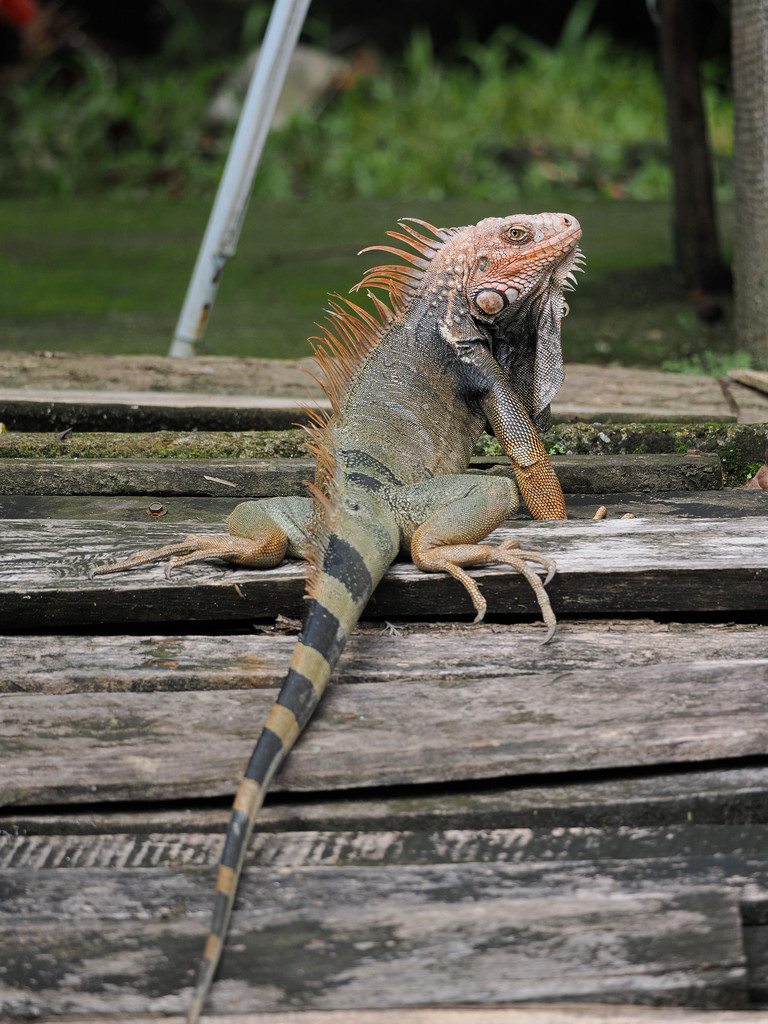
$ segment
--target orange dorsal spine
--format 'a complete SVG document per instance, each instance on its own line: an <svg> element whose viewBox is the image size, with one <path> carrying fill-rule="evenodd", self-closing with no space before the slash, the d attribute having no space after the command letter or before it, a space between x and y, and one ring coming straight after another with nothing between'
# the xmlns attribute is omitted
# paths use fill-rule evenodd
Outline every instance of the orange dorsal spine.
<svg viewBox="0 0 768 1024"><path fill-rule="evenodd" d="M462 229L442 229L415 218L405 218L397 222L404 232L388 231L389 236L411 247L414 252L386 245L368 246L360 252L383 251L403 259L406 263L376 266L368 270L350 292L366 291L374 306L373 314L346 297L332 295L325 323L315 325L321 333L309 339L317 363L316 372L310 374L321 387L331 404L331 415L306 407L309 418L307 448L317 461L316 481L309 486L315 507L310 524L308 595L312 593L328 538L333 529L338 505L337 499L343 482L342 469L337 458L334 434L334 419L340 416L351 385L369 355L382 339L395 318L405 310L421 284L425 271L448 238ZM381 289L387 293L388 304L369 289ZM415 229L412 224L418 225L435 237L430 237Z"/></svg>

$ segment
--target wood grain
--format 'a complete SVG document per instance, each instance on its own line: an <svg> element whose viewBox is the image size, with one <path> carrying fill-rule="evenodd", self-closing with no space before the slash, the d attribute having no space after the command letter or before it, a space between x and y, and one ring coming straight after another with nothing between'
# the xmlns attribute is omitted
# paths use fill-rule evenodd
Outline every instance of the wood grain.
<svg viewBox="0 0 768 1024"><path fill-rule="evenodd" d="M656 494L636 492L594 495L568 494L566 502L569 519L591 520L599 503L607 506L609 520L627 513L646 519L666 518L671 515L702 518L736 518L767 515L765 497L740 488L693 492L675 491ZM148 502L157 498L153 495L116 496L102 495L96 496L0 494L0 519L102 520L111 523L130 521L146 523ZM176 523L189 524L188 529L197 529L198 523L209 523L220 529L232 509L232 497L185 496L172 500L163 499L166 515L163 520L164 524ZM524 505L509 520L513 523L531 521L531 517Z"/></svg>
<svg viewBox="0 0 768 1024"><path fill-rule="evenodd" d="M763 756L768 754L768 724L764 711L768 693L768 657L628 667L600 673L591 669L518 671L510 664L502 675L409 680L406 671L395 681L333 687L277 779L274 788L304 791L427 783ZM50 805L65 802L194 798L231 794L276 691L199 691L189 693L93 693L47 696L6 694L0 731L3 804Z"/></svg>
<svg viewBox="0 0 768 1024"><path fill-rule="evenodd" d="M399 623L395 634L377 624L359 626L348 642L334 677L335 684L440 682L460 684L463 678L495 678L516 673L557 672L583 670L605 675L617 670L664 664L684 666L695 661L724 660L759 661L768 656L768 626L723 627L694 624L662 626L637 620L600 623L567 621L560 626L555 641L543 647L541 627L534 624ZM280 686L284 677L298 632L297 626L267 627L265 633L185 634L63 636L4 636L0 666L0 693L61 694L256 689Z"/></svg>
<svg viewBox="0 0 768 1024"><path fill-rule="evenodd" d="M656 858L720 859L734 886L750 874L750 920L757 924L768 910L768 864L765 855L768 825L678 825L653 827L493 828L483 830L454 828L316 831L308 827L296 831L260 832L251 841L245 863L251 867L286 868L297 871L304 868L369 867L373 865L504 863L550 864L583 861L634 861ZM125 833L113 831L95 834L5 834L0 837L0 871L125 869L218 867L224 841L222 833L156 831Z"/></svg>
<svg viewBox="0 0 768 1024"><path fill-rule="evenodd" d="M211 1024L764 1024L765 1014L761 1011L698 1010L673 1007L634 1007L588 1003L535 1005L527 1002L524 1007L507 1005L501 1008L478 1007L398 1008L393 1010L289 1011L270 1013L206 1014L206 1020ZM137 1018L109 1015L68 1018L67 1024L135 1024ZM141 1015L142 1024L184 1024L184 1017L165 1015Z"/></svg>
<svg viewBox="0 0 768 1024"><path fill-rule="evenodd" d="M151 494L168 496L191 495L212 496L230 494L234 499L305 492L304 481L314 479L314 464L307 459L191 458L174 459L122 458L69 458L1 458L0 494L113 495ZM694 490L719 489L724 484L721 464L717 454L602 455L552 456L553 466L565 493L618 493L627 491ZM497 465L506 467L507 475L514 475L507 459L473 459L472 464L477 470ZM228 483L216 485L216 481L222 479Z"/></svg>
<svg viewBox="0 0 768 1024"><path fill-rule="evenodd" d="M276 614L301 615L304 569L300 563L288 563L267 572L199 564L179 571L166 580L162 565L147 567L129 574L88 579L88 569L106 559L179 539L179 530L156 519L142 524L59 521L9 521L3 524L0 540L0 620L6 630L111 623L273 618ZM647 519L521 523L495 532L494 542L512 535L522 547L555 554L559 571L549 588L556 613L602 615L718 611L764 610L768 605L768 517L755 516L724 520L671 516L661 519ZM405 562L395 564L375 592L365 614L380 617L471 614L471 604L462 586L442 574L424 574ZM492 614L539 616L532 590L521 577L504 567L490 567L473 572L482 586Z"/></svg>
<svg viewBox="0 0 768 1024"><path fill-rule="evenodd" d="M385 1007L461 1003L491 1004L540 999L580 999L716 1006L745 1005L746 973L741 941L737 894L716 862L666 861L607 862L560 865L477 864L347 868L251 869L245 874L212 1007L215 1011L246 1009ZM194 975L195 958L207 927L213 872L207 869L5 871L0 920L0 1006L5 1014L98 1013L180 1012Z"/></svg>

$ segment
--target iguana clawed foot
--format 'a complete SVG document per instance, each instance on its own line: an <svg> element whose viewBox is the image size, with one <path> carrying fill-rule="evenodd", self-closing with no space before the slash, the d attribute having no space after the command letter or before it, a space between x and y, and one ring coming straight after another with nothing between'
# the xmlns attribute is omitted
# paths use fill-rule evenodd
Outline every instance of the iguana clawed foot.
<svg viewBox="0 0 768 1024"><path fill-rule="evenodd" d="M145 565L167 560L166 577L179 566L214 558L222 559L241 568L269 569L279 565L285 557L303 557L306 540L306 524L312 508L311 499L295 496L241 502L226 520L227 533L190 535L183 540L153 549L142 550L125 559L100 566L90 572L90 577L129 570Z"/></svg>
<svg viewBox="0 0 768 1024"><path fill-rule="evenodd" d="M235 565L246 568L271 568L279 564L285 555L288 540L284 537L272 536L256 539L234 536L230 534L187 535L183 541L172 543L159 548L142 550L123 560L104 564L90 571L90 577L129 570L168 559L164 575L169 577L173 569L180 566L213 558L221 558Z"/></svg>
<svg viewBox="0 0 768 1024"><path fill-rule="evenodd" d="M465 586L477 612L474 623L483 621L487 608L487 603L476 581L465 571L465 567L487 564L507 564L523 575L533 589L548 631L544 643L548 643L554 635L556 627L556 619L545 588L556 572L556 561L537 552L520 549L517 541L509 539L496 546L485 544L461 544L438 546L427 548L416 544L412 546L412 556L415 564L424 571L446 571ZM531 562L547 568L547 574L544 580L529 566Z"/></svg>

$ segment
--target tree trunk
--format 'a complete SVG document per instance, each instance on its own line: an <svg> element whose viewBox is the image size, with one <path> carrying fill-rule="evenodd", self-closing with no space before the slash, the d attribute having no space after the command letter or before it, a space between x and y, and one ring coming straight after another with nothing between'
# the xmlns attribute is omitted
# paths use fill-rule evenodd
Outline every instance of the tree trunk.
<svg viewBox="0 0 768 1024"><path fill-rule="evenodd" d="M675 267L687 288L703 290L719 290L729 285L729 272L721 260L714 203L710 157L700 83L697 0L661 0L659 32L663 84L666 98L670 157L673 175L673 244Z"/></svg>
<svg viewBox="0 0 768 1024"><path fill-rule="evenodd" d="M734 246L735 320L737 346L750 352L757 366L768 368L768 0L732 0L732 49L734 105L734 171L736 224Z"/></svg>

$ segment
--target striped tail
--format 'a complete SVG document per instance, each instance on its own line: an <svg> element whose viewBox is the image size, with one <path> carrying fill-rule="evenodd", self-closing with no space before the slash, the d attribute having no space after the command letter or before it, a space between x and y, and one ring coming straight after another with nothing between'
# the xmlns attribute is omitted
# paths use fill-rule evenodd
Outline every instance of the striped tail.
<svg viewBox="0 0 768 1024"><path fill-rule="evenodd" d="M221 957L237 888L254 823L272 779L319 703L350 632L358 620L376 585L396 555L395 539L378 522L363 547L372 553L367 557L335 532L328 537L323 561L314 577L307 601L302 632L296 644L287 676L255 747L235 799L219 868L213 917L193 998L187 1017L188 1024L197 1024ZM353 533L360 542L359 522Z"/></svg>

